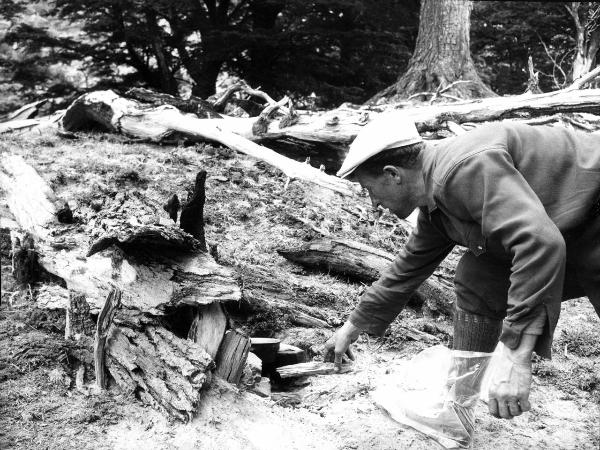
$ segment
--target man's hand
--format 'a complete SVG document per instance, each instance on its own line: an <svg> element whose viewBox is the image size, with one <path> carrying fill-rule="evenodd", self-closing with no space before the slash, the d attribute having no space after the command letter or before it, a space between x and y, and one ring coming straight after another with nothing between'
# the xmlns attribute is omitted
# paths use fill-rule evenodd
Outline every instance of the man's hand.
<svg viewBox="0 0 600 450"><path fill-rule="evenodd" d="M361 331L350 322L346 321L342 327L338 329L335 333L324 345L324 357L325 361L333 361L337 371L341 370L345 355L352 360L354 360L354 356L350 348L350 344L356 341Z"/></svg>
<svg viewBox="0 0 600 450"><path fill-rule="evenodd" d="M531 352L537 336L523 335L521 345L515 350L508 349L500 342L498 350L491 359L488 369L491 373L489 388L489 398L488 407L491 415L506 419L510 419L530 410L529 396L532 377L531 372Z"/></svg>

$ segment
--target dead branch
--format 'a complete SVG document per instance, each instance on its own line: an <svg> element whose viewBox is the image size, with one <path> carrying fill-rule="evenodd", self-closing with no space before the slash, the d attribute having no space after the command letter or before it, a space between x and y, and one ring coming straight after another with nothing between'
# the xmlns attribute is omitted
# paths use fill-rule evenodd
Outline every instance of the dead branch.
<svg viewBox="0 0 600 450"><path fill-rule="evenodd" d="M113 322L114 317L121 303L121 291L115 287L110 293L98 317L96 328L94 347L94 354L96 385L99 390L104 390L106 386L105 359L104 350L109 329Z"/></svg>

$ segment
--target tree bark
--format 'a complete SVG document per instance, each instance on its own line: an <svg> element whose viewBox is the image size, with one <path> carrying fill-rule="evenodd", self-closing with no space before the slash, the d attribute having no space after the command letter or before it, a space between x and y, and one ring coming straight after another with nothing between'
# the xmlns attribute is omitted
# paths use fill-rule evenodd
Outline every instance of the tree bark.
<svg viewBox="0 0 600 450"><path fill-rule="evenodd" d="M465 0L422 0L421 4L419 30L415 49L407 70L395 84L373 97L368 103L397 102L417 93L433 93L448 86L455 81L469 81L453 88L448 94L461 98L476 98L494 96L493 91L482 82L477 73L470 54L470 16L473 2Z"/></svg>
<svg viewBox="0 0 600 450"><path fill-rule="evenodd" d="M107 356L106 364L110 373L119 385L127 392L135 392L142 401L156 406L170 416L182 421L189 421L197 412L201 396L201 388L210 380L215 366L213 361L200 345L185 339L180 339L154 321L148 319L142 330L121 323L109 331L106 350Z"/></svg>

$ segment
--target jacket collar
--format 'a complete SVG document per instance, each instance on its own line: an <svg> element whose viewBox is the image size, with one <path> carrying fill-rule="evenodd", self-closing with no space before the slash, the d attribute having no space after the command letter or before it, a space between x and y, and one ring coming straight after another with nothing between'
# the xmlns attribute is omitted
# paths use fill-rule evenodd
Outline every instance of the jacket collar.
<svg viewBox="0 0 600 450"><path fill-rule="evenodd" d="M427 199L427 203L426 206L430 215L437 207L434 197L434 183L433 176L436 164L435 154L436 150L434 145L430 142L426 142L426 146L422 153L422 172L424 180Z"/></svg>

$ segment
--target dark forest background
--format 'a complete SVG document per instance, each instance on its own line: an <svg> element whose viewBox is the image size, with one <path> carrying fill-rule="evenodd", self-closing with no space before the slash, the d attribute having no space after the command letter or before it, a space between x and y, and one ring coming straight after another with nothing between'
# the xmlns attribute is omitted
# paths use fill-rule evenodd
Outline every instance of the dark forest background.
<svg viewBox="0 0 600 450"><path fill-rule="evenodd" d="M34 99L53 98L55 108L68 103L76 95L92 89L143 86L173 94L207 97L236 76L276 98L287 93L302 107L329 108L345 102L362 103L395 81L406 69L414 48L419 24L419 0L319 0L315 1L293 0L67 0L41 1L1 0L0 8L0 115ZM526 90L528 79L528 57L532 58L542 92L558 89L570 81L577 43L577 22L567 8L572 2L490 2L474 2L471 17L471 54L482 80L498 95L519 94ZM597 4L579 2L586 33L595 33Z"/></svg>

